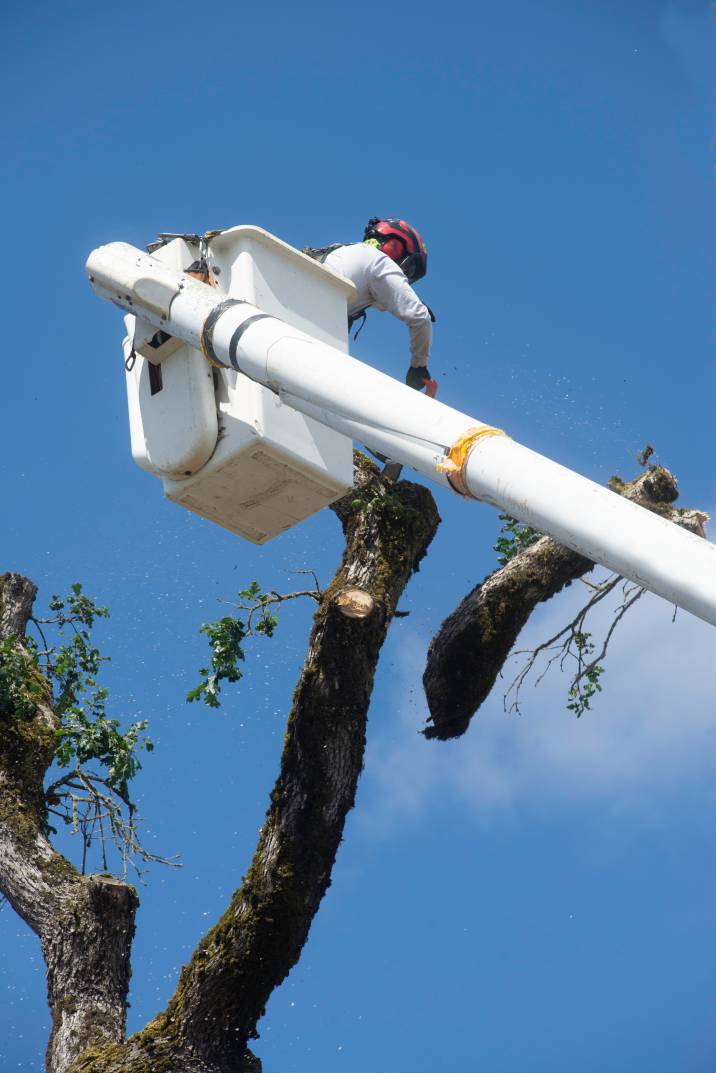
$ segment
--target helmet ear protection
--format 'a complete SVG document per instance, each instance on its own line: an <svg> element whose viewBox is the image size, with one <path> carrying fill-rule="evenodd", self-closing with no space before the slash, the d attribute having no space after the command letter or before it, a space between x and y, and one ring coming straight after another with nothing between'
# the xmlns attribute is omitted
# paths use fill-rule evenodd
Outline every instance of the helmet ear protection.
<svg viewBox="0 0 716 1073"><path fill-rule="evenodd" d="M424 241L418 232L403 220L395 219L383 220L377 217L372 217L366 226L364 233L364 240L374 240L383 252L400 266L409 281L413 283L425 276L427 269L427 251Z"/></svg>
<svg viewBox="0 0 716 1073"><path fill-rule="evenodd" d="M413 283L425 276L427 267L427 257L416 254L410 254L402 260L398 262L410 283Z"/></svg>
<svg viewBox="0 0 716 1073"><path fill-rule="evenodd" d="M404 244L399 238L388 238L382 242L381 247L382 252L395 261L399 263L404 259L406 253Z"/></svg>

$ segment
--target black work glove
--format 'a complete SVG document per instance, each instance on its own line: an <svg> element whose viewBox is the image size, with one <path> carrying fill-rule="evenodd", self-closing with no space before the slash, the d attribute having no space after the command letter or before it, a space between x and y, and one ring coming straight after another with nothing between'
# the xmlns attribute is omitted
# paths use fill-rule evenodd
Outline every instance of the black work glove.
<svg viewBox="0 0 716 1073"><path fill-rule="evenodd" d="M420 391L424 390L428 397L434 398L437 392L437 382L431 377L427 366L423 366L415 367L411 366L406 376L406 384L411 387Z"/></svg>
<svg viewBox="0 0 716 1073"><path fill-rule="evenodd" d="M417 390L423 390L426 383L432 379L427 366L410 366L405 379L405 383L409 386Z"/></svg>

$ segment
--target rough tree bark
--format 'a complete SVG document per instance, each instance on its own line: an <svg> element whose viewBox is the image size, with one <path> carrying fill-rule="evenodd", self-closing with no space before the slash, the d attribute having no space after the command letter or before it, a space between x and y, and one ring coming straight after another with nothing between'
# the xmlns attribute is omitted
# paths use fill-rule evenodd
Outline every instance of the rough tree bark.
<svg viewBox="0 0 716 1073"><path fill-rule="evenodd" d="M0 711L0 889L15 910L39 937L47 969L48 1000L52 1014L52 1029L47 1052L47 1068L54 1073L63 1073L77 1056L90 1046L113 1043L125 1038L126 1002L130 971L129 957L137 898L133 888L108 875L81 876L65 858L54 851L47 837L43 782L54 753L58 725L47 684L37 675L38 698L34 713L24 717L12 711ZM0 576L0 640L24 638L36 592L34 584L19 575L11 573Z"/></svg>
<svg viewBox="0 0 716 1073"><path fill-rule="evenodd" d="M1 883L14 907L40 934L51 971L50 1002L61 1025L70 1017L83 1026L61 1049L51 1042L48 1058L49 1073L234 1073L262 1068L247 1048L270 995L297 961L329 880L348 811L352 808L364 754L367 712L379 653L401 594L436 532L440 519L430 492L418 485L385 483L368 460L357 454L356 488L335 506L347 539L340 569L319 603L303 670L293 698L278 779L252 864L223 916L199 944L166 1010L125 1043L122 1039L135 896L133 890L106 877L81 878L63 858L53 852L44 835L42 781L52 756L54 720L48 697L28 726L19 728L27 740L20 770L8 754L3 766ZM345 617L334 600L347 585L368 591L375 601L372 613L364 620ZM124 992L117 990L115 946L122 938ZM72 986L65 982L70 945L74 960ZM107 996L118 1001L115 1020L110 1024Z"/></svg>
<svg viewBox="0 0 716 1073"><path fill-rule="evenodd" d="M426 737L444 740L460 736L466 731L472 718L489 694L519 634L538 603L545 601L593 568L593 563L559 544L550 537L542 537L474 588L443 623L430 644L423 680L430 714L429 723L423 732ZM614 491L703 537L707 515L697 510L679 509L672 506L678 496L677 481L667 469L654 465L628 484L615 477L608 483Z"/></svg>
<svg viewBox="0 0 716 1073"><path fill-rule="evenodd" d="M48 998L54 1022L47 1054L47 1073L239 1073L262 1068L248 1048L270 995L297 962L329 880L363 762L367 713L378 656L402 591L424 555L440 521L431 494L420 485L383 483L371 462L357 454L356 488L335 506L347 541L340 569L320 601L302 674L294 694L278 778L251 866L223 916L199 944L166 1010L124 1043L130 952L137 898L133 888L107 875L81 876L48 842L43 782L54 752L57 722L47 684L37 675L38 701L31 717L0 710L0 891L40 938L48 970ZM433 721L425 736L447 738L460 735L490 690L520 631L536 605L591 569L592 564L545 536L475 588L446 621L431 645L424 679ZM702 536L705 514L676 508L677 484L669 471L653 466L629 485L613 478L613 489ZM36 588L17 574L0 575L0 639L24 637ZM365 590L375 599L373 612L365 620L344 617L335 599L347 586Z"/></svg>

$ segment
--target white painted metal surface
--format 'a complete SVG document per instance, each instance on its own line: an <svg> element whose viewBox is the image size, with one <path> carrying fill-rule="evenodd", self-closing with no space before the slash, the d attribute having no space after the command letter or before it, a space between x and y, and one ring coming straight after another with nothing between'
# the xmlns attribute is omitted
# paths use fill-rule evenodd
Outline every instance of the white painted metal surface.
<svg viewBox="0 0 716 1073"><path fill-rule="evenodd" d="M138 466L157 476L178 479L194 474L210 459L216 445L219 432L212 371L201 352L134 315L125 316L127 335L123 343L132 455ZM175 274L192 263L196 255L184 241L177 239L157 251L153 259L170 268ZM172 295L176 291L164 281L164 285Z"/></svg>
<svg viewBox="0 0 716 1073"><path fill-rule="evenodd" d="M167 321L147 304L142 310L147 319L196 347L204 331L218 360L274 391L287 406L406 464L444 486L448 480L438 468L459 437L483 423L407 387L247 304L239 304L224 310L208 333L204 326L217 301L207 286L186 279L177 289ZM493 436L476 442L463 473L471 493L559 540L563 544L617 572L716 625L716 547L503 436ZM86 265L94 287L95 265L102 269L100 291L125 307L124 281L142 266L125 264L147 256L120 243L94 252ZM114 261L116 284L108 285ZM139 295L130 294L130 302L142 301Z"/></svg>
<svg viewBox="0 0 716 1073"><path fill-rule="evenodd" d="M234 371L213 370L199 349L166 333L168 309L189 279L183 273L200 255L199 247L178 237L156 251L146 263L130 256L119 284L126 308L137 309L133 294L145 302L149 320L131 315L125 318L128 334L124 342L125 359L130 358L127 385L132 455L141 467L163 478L166 497L256 543L263 543L335 500L352 486L352 441L280 403L270 390ZM257 227L239 226L213 238L206 257L217 283L216 289L199 284L216 303L227 298L261 300L263 307L344 352L348 347L346 309L353 285ZM179 279L166 277L152 260L174 270ZM101 264L94 278L99 291L106 281ZM137 353L133 366L129 354Z"/></svg>
<svg viewBox="0 0 716 1073"><path fill-rule="evenodd" d="M254 543L261 544L326 506L349 490L353 481L352 443L330 429L284 405L278 397L261 385L234 371L227 371L220 403L221 438L209 463L191 479L164 482L165 494L172 500Z"/></svg>
<svg viewBox="0 0 716 1073"><path fill-rule="evenodd" d="M194 348L182 344L153 371L148 360L138 353L126 378L132 457L140 467L157 476L179 479L195 473L210 459L216 445L219 429L215 401L211 367ZM130 360L132 324L123 343L125 361Z"/></svg>
<svg viewBox="0 0 716 1073"><path fill-rule="evenodd" d="M232 297L244 299L264 312L278 317L291 326L304 330L314 338L347 352L348 342L346 310L355 291L352 283L259 227L248 225L241 225L222 232L210 241L208 263L219 268L219 287Z"/></svg>

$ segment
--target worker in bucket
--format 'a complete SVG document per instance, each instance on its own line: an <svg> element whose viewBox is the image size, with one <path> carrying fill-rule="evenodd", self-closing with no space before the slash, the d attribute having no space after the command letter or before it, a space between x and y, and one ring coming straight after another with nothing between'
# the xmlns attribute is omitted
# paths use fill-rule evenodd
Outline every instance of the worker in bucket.
<svg viewBox="0 0 716 1073"><path fill-rule="evenodd" d="M428 361L432 339L432 324L435 318L429 307L422 302L411 285L425 276L427 269L427 250L421 235L404 220L372 217L365 228L363 242L352 244L336 244L319 249L306 247L303 252L327 265L351 281L356 287L355 299L348 311L349 331L359 319L361 323L354 339L362 328L367 310L373 308L391 313L407 325L410 335L410 363L405 380L407 385L434 397L438 386L429 371ZM371 451L380 461L385 462L384 475L393 480L397 480L403 467L398 463Z"/></svg>
<svg viewBox="0 0 716 1073"><path fill-rule="evenodd" d="M350 328L371 308L389 312L406 324L409 330L411 359L405 383L434 397L438 386L428 369L434 317L429 307L422 302L411 285L426 275L427 266L427 250L421 235L404 220L372 217L365 228L363 242L351 244L337 244L319 249L306 248L304 252L325 264L353 282L357 291L354 302L348 311Z"/></svg>

